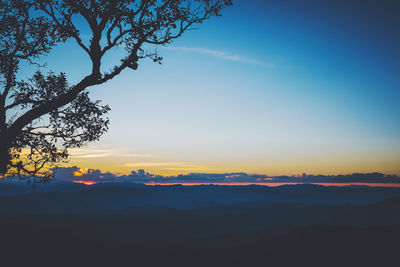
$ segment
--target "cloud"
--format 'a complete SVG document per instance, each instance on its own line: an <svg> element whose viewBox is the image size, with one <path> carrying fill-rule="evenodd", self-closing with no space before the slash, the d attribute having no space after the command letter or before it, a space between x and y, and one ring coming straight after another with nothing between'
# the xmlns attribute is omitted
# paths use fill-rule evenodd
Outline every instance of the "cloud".
<svg viewBox="0 0 400 267"><path fill-rule="evenodd" d="M207 166L194 164L189 162L169 162L145 161L143 162L136 162L123 164L123 166L128 167L140 168L153 167L161 168L163 170L173 171L190 172L217 172L221 170L219 169Z"/></svg>
<svg viewBox="0 0 400 267"><path fill-rule="evenodd" d="M107 157L113 154L109 153L103 153L101 154L88 154L75 156L75 157L80 158L92 158Z"/></svg>
<svg viewBox="0 0 400 267"><path fill-rule="evenodd" d="M196 166L181 162L138 162L134 163L128 163L124 164L124 166L131 167L141 167L158 166L174 166L193 167L198 167Z"/></svg>
<svg viewBox="0 0 400 267"><path fill-rule="evenodd" d="M54 170L56 181L77 181L110 182L155 183L245 183L252 183L256 184L261 182L266 183L270 182L281 183L326 183L335 184L346 183L400 183L400 177L393 175L387 175L379 173L357 173L345 175L312 175L274 176L270 176L262 174L234 173L198 173L182 174L175 176L166 176L156 175L146 172L142 169L134 171L127 175L123 175L107 172L103 172L98 169L91 169L83 170L76 166L70 167L60 167ZM166 167L172 164L178 164L175 162L165 162ZM144 163L136 163L145 166Z"/></svg>
<svg viewBox="0 0 400 267"><path fill-rule="evenodd" d="M61 167L53 169L53 173L55 173L55 176L56 180L63 181L73 181L75 176L74 173L80 172L80 168L76 166L71 166L73 167Z"/></svg>
<svg viewBox="0 0 400 267"><path fill-rule="evenodd" d="M73 167L60 167L53 169L53 171L55 175L55 180L58 181L74 181L78 180L87 181L93 181L97 182L106 181L111 181L118 177L118 175L108 172L103 173L101 170L97 169L91 169L83 170L76 166L71 166Z"/></svg>
<svg viewBox="0 0 400 267"><path fill-rule="evenodd" d="M162 47L163 49L170 50L186 52L190 52L213 56L221 59L238 62L260 65L271 68L274 67L274 64L256 60L239 55L226 52L218 50L214 50L203 48L193 48L182 46L165 46L167 47Z"/></svg>
<svg viewBox="0 0 400 267"><path fill-rule="evenodd" d="M90 148L92 149L87 148L83 149L79 148L71 148L73 149L69 149L69 154L72 155L83 155L93 153L91 154L104 153L108 153L112 151L109 149L96 149Z"/></svg>
<svg viewBox="0 0 400 267"><path fill-rule="evenodd" d="M155 156L150 154L116 154L117 156L124 157L132 157L147 158L155 158L159 156Z"/></svg>
<svg viewBox="0 0 400 267"><path fill-rule="evenodd" d="M150 154L132 153L131 154L131 150L136 150L133 148L122 148L118 149L92 148L88 148L84 149L70 149L69 154L74 158L101 158L113 156L114 157L126 157L147 158L155 158L158 157Z"/></svg>

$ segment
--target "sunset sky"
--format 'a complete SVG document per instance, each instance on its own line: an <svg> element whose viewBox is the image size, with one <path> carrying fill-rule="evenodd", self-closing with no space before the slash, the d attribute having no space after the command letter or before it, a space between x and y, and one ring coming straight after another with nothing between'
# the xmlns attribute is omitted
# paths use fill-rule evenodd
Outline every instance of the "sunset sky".
<svg viewBox="0 0 400 267"><path fill-rule="evenodd" d="M400 30L400 1L358 0L339 1L295 0L278 0L264 1L236 1L234 6L224 11L222 17L212 19L201 25L199 30L191 31L167 47L158 47L158 52L165 58L162 65L142 60L137 71L125 71L111 82L90 89L92 97L110 105L110 130L99 141L83 149L71 150L71 165L119 173L128 173L134 169L144 169L157 174L171 174L197 172L229 172L240 171L273 175L305 173L330 174L377 171L392 174L400 174ZM77 82L90 71L90 59L71 41L57 47L46 60L49 68L56 72L66 72L72 83ZM109 57L102 63L105 68L112 65L114 57Z"/></svg>

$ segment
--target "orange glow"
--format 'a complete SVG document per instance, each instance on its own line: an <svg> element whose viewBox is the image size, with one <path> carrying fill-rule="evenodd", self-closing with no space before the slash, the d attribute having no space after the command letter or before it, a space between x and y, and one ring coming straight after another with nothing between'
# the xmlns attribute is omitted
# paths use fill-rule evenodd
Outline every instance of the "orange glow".
<svg viewBox="0 0 400 267"><path fill-rule="evenodd" d="M84 184L88 186L90 186L95 184L98 182L90 181L76 180L71 182L77 183Z"/></svg>
<svg viewBox="0 0 400 267"><path fill-rule="evenodd" d="M275 187L277 186L288 185L309 184L325 186L346 186L357 185L361 186L382 187L400 187L400 183L309 183L279 182L271 182L265 183L261 182L259 183L233 182L229 182L201 183L190 182L180 183L163 183L147 182L149 183L145 183L145 185L180 185L185 186L208 185L216 185L235 186L258 185Z"/></svg>
<svg viewBox="0 0 400 267"><path fill-rule="evenodd" d="M73 175L77 177L82 176L83 175L81 171L76 171L72 173L74 174Z"/></svg>

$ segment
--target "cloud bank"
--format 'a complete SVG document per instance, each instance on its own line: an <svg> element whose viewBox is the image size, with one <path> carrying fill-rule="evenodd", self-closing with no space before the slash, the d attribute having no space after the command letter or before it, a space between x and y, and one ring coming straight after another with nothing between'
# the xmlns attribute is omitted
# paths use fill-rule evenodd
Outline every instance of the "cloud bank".
<svg viewBox="0 0 400 267"><path fill-rule="evenodd" d="M309 175L307 174L291 176L270 176L263 174L250 174L241 172L231 173L198 173L182 174L175 176L166 176L151 174L142 169L134 170L129 175L120 175L108 172L103 172L98 169L93 169L83 170L76 166L70 167L61 167L54 169L55 175L55 181L77 181L110 182L154 183L190 183L255 183L253 184L262 183L339 183L400 183L400 177L393 175L387 175L380 173L356 173L344 175Z"/></svg>

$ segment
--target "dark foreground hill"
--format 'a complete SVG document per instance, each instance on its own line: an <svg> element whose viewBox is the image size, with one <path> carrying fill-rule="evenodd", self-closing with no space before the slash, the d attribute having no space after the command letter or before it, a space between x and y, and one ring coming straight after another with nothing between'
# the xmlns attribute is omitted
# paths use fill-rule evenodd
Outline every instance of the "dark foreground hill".
<svg viewBox="0 0 400 267"><path fill-rule="evenodd" d="M244 187L222 187L214 186L192 187L99 186L91 188L71 188L63 192L45 192L2 196L0 203L0 231L1 235L0 250L0 266L11 266L398 266L398 244L400 240L400 195L398 189L378 188L347 188L311 186L293 186L274 188L252 186Z"/></svg>
<svg viewBox="0 0 400 267"><path fill-rule="evenodd" d="M0 249L2 266L398 266L398 244L400 236L400 226L372 227L350 227L326 225L312 225L300 227L285 225L272 226L262 230L252 231L229 232L222 234L209 234L202 237L193 233L205 226L200 224L184 225L178 221L174 224L170 224L159 217L140 218L133 223L111 218L80 219L76 217L48 215L44 216L24 216L1 222L2 235ZM212 220L210 219L208 227L212 230Z"/></svg>

